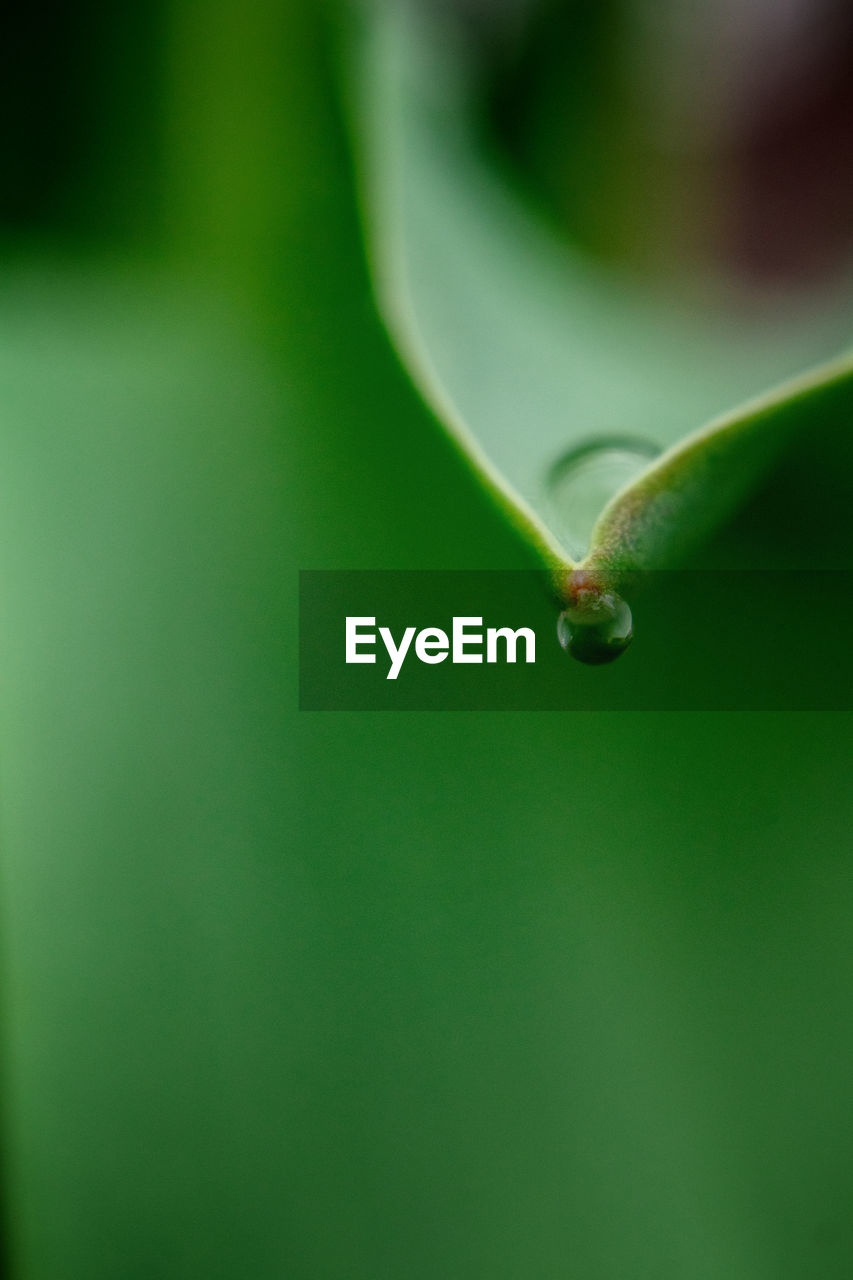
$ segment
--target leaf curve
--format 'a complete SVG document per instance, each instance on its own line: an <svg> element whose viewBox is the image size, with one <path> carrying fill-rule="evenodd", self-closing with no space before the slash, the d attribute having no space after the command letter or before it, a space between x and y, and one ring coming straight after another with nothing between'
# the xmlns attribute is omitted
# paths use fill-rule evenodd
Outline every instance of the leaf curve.
<svg viewBox="0 0 853 1280"><path fill-rule="evenodd" d="M813 315L734 317L713 305L695 307L650 295L553 240L478 153L471 127L465 61L448 28L407 5L371 5L359 34L354 130L368 252L379 308L408 373L481 483L550 571L558 592L577 566L611 571L664 568L682 561L689 548L729 515L788 441L799 415L826 386L841 394L850 391L853 355L825 359L849 343L850 319L843 297ZM620 465L600 468L593 485L580 473L567 512L555 505L554 470L609 452ZM792 380L791 370L812 369Z"/></svg>

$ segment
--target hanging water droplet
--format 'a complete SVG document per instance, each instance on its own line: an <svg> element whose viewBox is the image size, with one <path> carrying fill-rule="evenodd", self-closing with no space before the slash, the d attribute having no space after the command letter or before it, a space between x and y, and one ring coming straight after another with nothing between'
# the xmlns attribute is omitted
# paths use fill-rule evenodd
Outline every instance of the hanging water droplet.
<svg viewBox="0 0 853 1280"><path fill-rule="evenodd" d="M576 598L558 617L557 634L561 647L578 660L588 665L603 665L616 659L627 649L633 637L633 623L630 608L616 592L606 590L602 592L594 591L580 591Z"/></svg>
<svg viewBox="0 0 853 1280"><path fill-rule="evenodd" d="M559 458L549 470L545 483L549 520L554 532L574 559L581 560L588 550L592 530L604 507L615 494L643 470L660 452L658 446L642 439L625 436L611 436L574 447Z"/></svg>

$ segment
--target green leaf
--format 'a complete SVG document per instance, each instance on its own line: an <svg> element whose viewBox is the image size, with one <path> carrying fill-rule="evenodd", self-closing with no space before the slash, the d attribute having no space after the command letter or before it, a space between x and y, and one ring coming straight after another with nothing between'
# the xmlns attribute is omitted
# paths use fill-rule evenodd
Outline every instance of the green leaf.
<svg viewBox="0 0 853 1280"><path fill-rule="evenodd" d="M796 432L813 428L824 394L850 396L853 358L833 357L850 339L849 307L837 297L816 314L801 307L781 316L732 314L720 303L689 303L651 294L554 240L517 198L499 170L477 151L465 58L451 31L407 6L377 5L362 40L355 115L365 223L376 291L389 331L415 383L487 490L561 584L576 566L610 570L663 568L682 562L715 525L728 518Z"/></svg>

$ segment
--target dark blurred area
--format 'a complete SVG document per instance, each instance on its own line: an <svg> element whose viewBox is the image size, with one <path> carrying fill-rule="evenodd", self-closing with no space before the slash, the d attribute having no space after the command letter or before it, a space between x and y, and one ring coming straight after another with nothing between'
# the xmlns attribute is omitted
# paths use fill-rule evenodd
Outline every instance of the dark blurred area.
<svg viewBox="0 0 853 1280"><path fill-rule="evenodd" d="M490 141L505 154L528 194L571 239L602 259L689 289L699 282L732 294L820 292L848 273L853 245L853 8L841 0L715 0L698 7L667 0L424 0L432 9L463 24L480 80L481 123ZM168 77L169 11L163 0L127 7L82 0L70 5L10 6L0 54L4 172L0 221L7 234L41 232L101 239L130 230L150 236L168 216L158 184Z"/></svg>
<svg viewBox="0 0 853 1280"><path fill-rule="evenodd" d="M739 294L820 291L848 272L853 244L853 9L842 0L711 0L700 7L677 0L502 0L431 0L462 19L480 58L487 127L522 175L529 192L573 239L598 256L687 286L702 279L714 289Z"/></svg>
<svg viewBox="0 0 853 1280"><path fill-rule="evenodd" d="M132 228L150 231L157 218L156 182L151 182L157 159L159 115L162 101L164 5L158 0L139 5L113 5L101 0L78 0L71 5L51 2L34 6L18 4L7 7L0 51L0 87L3 170L0 219L5 234L43 232L59 236L103 237Z"/></svg>

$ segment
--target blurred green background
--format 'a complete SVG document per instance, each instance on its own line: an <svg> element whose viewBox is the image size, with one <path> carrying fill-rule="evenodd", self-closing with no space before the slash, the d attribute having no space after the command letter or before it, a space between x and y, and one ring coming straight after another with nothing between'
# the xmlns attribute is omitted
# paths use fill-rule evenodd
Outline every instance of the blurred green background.
<svg viewBox="0 0 853 1280"><path fill-rule="evenodd" d="M101 3L14 12L5 46L3 286L0 302L0 504L3 1133L7 1252L15 1280L316 1280L395 1279L766 1280L849 1277L853 1245L851 725L846 713L304 714L296 710L296 593L299 568L524 568L526 556L456 460L393 358L370 299L337 89L336 11L309 2L165 0L120 11ZM770 493L719 544L749 561L751 545L799 547L827 501L815 491L790 515ZM849 484L830 473L835 547L844 546Z"/></svg>

